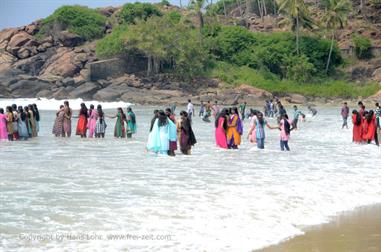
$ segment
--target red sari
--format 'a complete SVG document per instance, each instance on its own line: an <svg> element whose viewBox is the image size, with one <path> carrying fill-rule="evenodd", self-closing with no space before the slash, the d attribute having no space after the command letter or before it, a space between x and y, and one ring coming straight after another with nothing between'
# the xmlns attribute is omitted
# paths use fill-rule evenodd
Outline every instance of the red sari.
<svg viewBox="0 0 381 252"><path fill-rule="evenodd" d="M352 115L353 131L353 142L357 143L361 143L363 139L362 136L363 127L362 124L363 124L362 119L360 125L356 125L356 114L354 114Z"/></svg>
<svg viewBox="0 0 381 252"><path fill-rule="evenodd" d="M368 123L369 122L365 119L363 122L363 134L362 136L363 140L368 141L373 141L375 137L376 125L376 118L374 114L370 122Z"/></svg>
<svg viewBox="0 0 381 252"><path fill-rule="evenodd" d="M80 114L79 117L76 130L76 135L82 135L80 136L86 135L87 127L87 119L86 115Z"/></svg>

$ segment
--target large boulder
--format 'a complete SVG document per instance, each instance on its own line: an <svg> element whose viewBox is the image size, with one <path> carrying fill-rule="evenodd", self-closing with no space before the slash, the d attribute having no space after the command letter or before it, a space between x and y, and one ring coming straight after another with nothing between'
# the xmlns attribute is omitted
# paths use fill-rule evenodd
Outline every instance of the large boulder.
<svg viewBox="0 0 381 252"><path fill-rule="evenodd" d="M255 97L272 97L272 94L269 92L265 90L257 88L254 87L246 84L242 84L237 88L235 89L240 93L245 95L249 95L249 94Z"/></svg>
<svg viewBox="0 0 381 252"><path fill-rule="evenodd" d="M100 89L99 85L93 82L86 82L73 90L73 91L70 92L69 97L72 98L78 98L89 99L93 97L96 92Z"/></svg>
<svg viewBox="0 0 381 252"><path fill-rule="evenodd" d="M378 68L374 71L372 75L372 79L376 81L381 83L381 67L379 68Z"/></svg>
<svg viewBox="0 0 381 252"><path fill-rule="evenodd" d="M0 70L10 66L11 65L17 60L13 55L7 52L4 52L0 51Z"/></svg>
<svg viewBox="0 0 381 252"><path fill-rule="evenodd" d="M287 102L297 104L303 104L307 103L308 100L307 99L305 96L298 94L290 94L290 96L284 99L287 101Z"/></svg>
<svg viewBox="0 0 381 252"><path fill-rule="evenodd" d="M43 79L45 75L52 75L64 77L72 77L78 73L81 69L82 66L75 61L75 55L76 53L72 50L68 48L60 47L62 48L58 48L56 54L53 55L46 63L47 66L41 74Z"/></svg>
<svg viewBox="0 0 381 252"><path fill-rule="evenodd" d="M10 86L9 88L12 94L16 97L21 97L30 98L35 97L36 94L42 90L49 89L51 85L49 83L39 80L20 80L15 83L11 85Z"/></svg>
<svg viewBox="0 0 381 252"><path fill-rule="evenodd" d="M58 38L59 42L61 42L63 46L68 47L74 47L81 44L83 41L83 39L79 36L73 33L71 33L67 31L63 31L59 33Z"/></svg>
<svg viewBox="0 0 381 252"><path fill-rule="evenodd" d="M26 48L21 48L17 53L17 57L20 59L24 59L29 57L31 55L31 51Z"/></svg>
<svg viewBox="0 0 381 252"><path fill-rule="evenodd" d="M35 41L33 37L27 33L22 31L18 33L13 36L12 37L8 43L7 48L6 50L16 56L17 55L17 51L23 46L27 44L27 43L32 44L31 40L32 41Z"/></svg>
<svg viewBox="0 0 381 252"><path fill-rule="evenodd" d="M101 101L114 101L120 98L122 94L120 91L112 88L105 88L100 90L92 97L96 100Z"/></svg>

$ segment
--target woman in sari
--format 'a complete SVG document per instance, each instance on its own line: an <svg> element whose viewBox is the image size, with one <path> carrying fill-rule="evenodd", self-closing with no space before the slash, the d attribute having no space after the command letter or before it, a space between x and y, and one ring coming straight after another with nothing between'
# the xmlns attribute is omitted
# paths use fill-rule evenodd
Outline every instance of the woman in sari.
<svg viewBox="0 0 381 252"><path fill-rule="evenodd" d="M24 111L21 105L20 107L19 105L18 110L18 133L19 139L23 140L27 140L29 136L29 134L27 126L28 118L27 120L27 115Z"/></svg>
<svg viewBox="0 0 381 252"><path fill-rule="evenodd" d="M14 140L18 140L19 139L18 126L18 118L19 118L17 105L16 104L12 104L13 121L13 138Z"/></svg>
<svg viewBox="0 0 381 252"><path fill-rule="evenodd" d="M221 148L227 149L228 148L227 143L226 133L227 125L227 109L223 109L217 116L216 120L215 121L215 126L216 130L215 131L216 145Z"/></svg>
<svg viewBox="0 0 381 252"><path fill-rule="evenodd" d="M169 141L176 141L177 137L176 130L176 126L167 116L164 111L158 111L158 118L156 119L151 132L150 132L146 148L150 151L160 154L164 154L168 155L170 150L169 145Z"/></svg>
<svg viewBox="0 0 381 252"><path fill-rule="evenodd" d="M231 114L229 119L227 123L227 134L226 132L228 148L237 149L241 142L242 126L242 124L238 114L238 110L236 107L231 110Z"/></svg>
<svg viewBox="0 0 381 252"><path fill-rule="evenodd" d="M29 104L31 105L28 105L29 120L31 132L31 136L33 137L37 137L37 131L36 120L36 116L34 110L33 105Z"/></svg>
<svg viewBox="0 0 381 252"><path fill-rule="evenodd" d="M188 113L184 111L180 112L181 117L181 121L180 126L181 124L180 138L179 143L180 141L180 149L182 153L186 155L190 155L191 153L191 147L195 144L197 143L194 133L192 129L191 124L188 117Z"/></svg>
<svg viewBox="0 0 381 252"><path fill-rule="evenodd" d="M0 141L6 141L8 140L7 123L7 115L4 114L4 109L2 108L0 108Z"/></svg>
<svg viewBox="0 0 381 252"><path fill-rule="evenodd" d="M32 137L32 130L30 122L30 114L28 108L28 106L24 106L24 112L26 115L25 121L27 129L28 135L28 137Z"/></svg>
<svg viewBox="0 0 381 252"><path fill-rule="evenodd" d="M69 103L68 101L64 101L64 112L65 112L63 125L64 129L64 133L63 137L70 137L71 135L71 126L72 110L69 105Z"/></svg>
<svg viewBox="0 0 381 252"><path fill-rule="evenodd" d="M376 118L373 110L371 110L365 115L365 119L363 122L363 133L362 137L365 142L369 144L374 140L375 140L376 124Z"/></svg>
<svg viewBox="0 0 381 252"><path fill-rule="evenodd" d="M97 115L97 110L94 109L94 105L92 103L90 106L90 109L88 113L89 119L88 117L88 122L87 127L89 130L89 138L93 138L94 136L96 125L98 114Z"/></svg>
<svg viewBox="0 0 381 252"><path fill-rule="evenodd" d="M64 137L65 133L64 132L64 128L63 126L64 122L64 118L65 114L64 107L65 106L61 105L59 110L56 113L56 118L53 126L52 133L53 134L57 137Z"/></svg>
<svg viewBox="0 0 381 252"><path fill-rule="evenodd" d="M177 140L173 141L170 141L169 144L169 148L168 155L173 156L175 156L175 152L177 149ZM173 122L176 126L177 123L175 122L177 121L175 116L170 108L166 108L165 113L169 120Z"/></svg>
<svg viewBox="0 0 381 252"><path fill-rule="evenodd" d="M35 117L36 122L36 126L37 136L40 128L39 121L40 123L40 114L37 106L35 103L31 106L33 106L33 109Z"/></svg>
<svg viewBox="0 0 381 252"><path fill-rule="evenodd" d="M88 117L88 110L85 104L83 103L80 104L81 108L79 112L78 120L76 130L76 135L80 135L82 139L83 138L86 138L87 125Z"/></svg>
<svg viewBox="0 0 381 252"><path fill-rule="evenodd" d="M362 141L362 135L363 129L362 124L363 120L361 115L360 114L357 110L353 110L352 113L353 132L353 137L352 139L354 143L361 143Z"/></svg>
<svg viewBox="0 0 381 252"><path fill-rule="evenodd" d="M136 116L135 114L129 106L127 109L127 138L131 138L133 133L134 134L135 134L137 129L136 122Z"/></svg>
<svg viewBox="0 0 381 252"><path fill-rule="evenodd" d="M119 107L117 110L117 114L113 117L110 118L117 118L114 129L114 137L119 138L125 138L126 136L125 128L124 123L126 120L126 116L123 111L123 109Z"/></svg>
<svg viewBox="0 0 381 252"><path fill-rule="evenodd" d="M6 109L6 113L7 119L6 117L7 123L7 127L8 139L9 141L13 141L13 135L14 131L13 122L13 116L12 107L10 106L9 105Z"/></svg>
<svg viewBox="0 0 381 252"><path fill-rule="evenodd" d="M98 105L97 108L97 118L95 132L95 136L96 138L100 138L100 137L104 138L105 134L105 130L107 126L105 120L105 116L101 105Z"/></svg>

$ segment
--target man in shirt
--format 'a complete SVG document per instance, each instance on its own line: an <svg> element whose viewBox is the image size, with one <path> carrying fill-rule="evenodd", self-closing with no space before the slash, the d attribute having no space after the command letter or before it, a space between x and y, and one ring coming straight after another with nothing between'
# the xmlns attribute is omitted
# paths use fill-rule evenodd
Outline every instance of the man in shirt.
<svg viewBox="0 0 381 252"><path fill-rule="evenodd" d="M245 118L245 112L246 104L247 104L245 100L244 103L240 105L241 118L243 122Z"/></svg>
<svg viewBox="0 0 381 252"><path fill-rule="evenodd" d="M348 129L347 120L349 113L349 107L347 106L347 102L345 102L344 101L343 106L341 109L341 115L343 120L342 129L345 127Z"/></svg>
<svg viewBox="0 0 381 252"><path fill-rule="evenodd" d="M187 111L189 120L192 121L192 117L194 113L194 108L193 104L192 104L190 99L188 100Z"/></svg>

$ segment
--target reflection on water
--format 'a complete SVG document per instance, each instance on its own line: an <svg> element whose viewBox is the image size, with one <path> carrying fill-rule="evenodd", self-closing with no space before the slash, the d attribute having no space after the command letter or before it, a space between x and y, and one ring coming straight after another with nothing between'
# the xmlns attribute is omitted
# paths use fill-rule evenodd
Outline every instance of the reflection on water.
<svg viewBox="0 0 381 252"><path fill-rule="evenodd" d="M0 250L13 251L50 250L78 250L185 251L250 251L300 233L301 226L320 223L339 211L351 209L357 206L381 201L380 165L381 151L376 145L360 146L351 143L351 131L340 129L341 123L337 110L327 109L320 111L318 117L300 124L300 130L293 132L290 142L291 153L280 152L278 130L267 131L266 149L260 152L245 140L240 149L228 151L217 149L214 145L214 129L212 124L206 124L197 117L194 121L194 129L198 142L190 156L160 157L144 152L148 129L153 107L136 107L138 134L131 140L112 138L114 121L109 118L106 139L81 139L76 136L69 139L55 138L50 134L55 112L42 110L41 137L24 142L0 143L0 210L1 214L0 231ZM47 238L38 240L30 235L52 235L73 234L72 239ZM109 240L109 234L134 234L136 239L123 237L118 240ZM73 237L81 234L99 235L100 239ZM148 235L148 239L142 239L141 235ZM107 110L107 114L112 115L114 111ZM166 235L170 238L157 238Z"/></svg>

